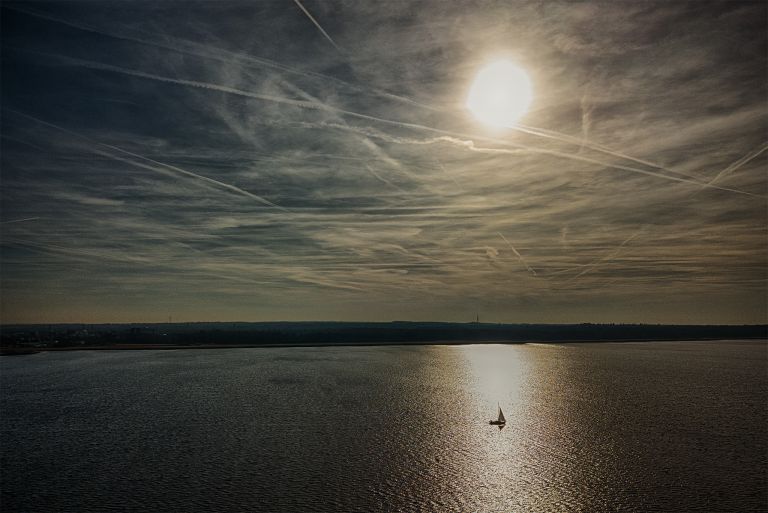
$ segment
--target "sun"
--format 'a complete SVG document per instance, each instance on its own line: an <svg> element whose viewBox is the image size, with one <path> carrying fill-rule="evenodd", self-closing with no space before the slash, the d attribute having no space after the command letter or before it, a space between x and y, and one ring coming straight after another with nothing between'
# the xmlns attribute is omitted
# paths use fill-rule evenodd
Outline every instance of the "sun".
<svg viewBox="0 0 768 513"><path fill-rule="evenodd" d="M495 127L506 128L513 127L526 112L532 100L532 88L530 80L525 71L509 60L498 60L489 64L479 71L470 89L467 99L466 105L476 118L485 123Z"/></svg>

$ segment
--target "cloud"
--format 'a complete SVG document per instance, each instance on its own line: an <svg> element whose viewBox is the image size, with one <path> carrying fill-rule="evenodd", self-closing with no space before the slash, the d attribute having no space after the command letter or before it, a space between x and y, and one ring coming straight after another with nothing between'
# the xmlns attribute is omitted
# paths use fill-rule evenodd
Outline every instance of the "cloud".
<svg viewBox="0 0 768 513"><path fill-rule="evenodd" d="M191 4L180 18L173 4L2 5L10 29L3 33L4 56L2 246L4 318L25 318L54 305L61 319L75 319L89 308L112 308L109 320L174 313L175 318L258 319L466 319L479 309L482 318L503 321L757 322L765 317L767 162L763 10L752 4L632 6L597 3L484 2L472 9L433 0L392 5L373 2L233 4ZM534 84L535 102L518 129L496 133L477 123L462 107L475 70L501 52L527 69ZM324 34L345 48L342 54L323 42ZM78 301L65 301L77 289Z"/></svg>

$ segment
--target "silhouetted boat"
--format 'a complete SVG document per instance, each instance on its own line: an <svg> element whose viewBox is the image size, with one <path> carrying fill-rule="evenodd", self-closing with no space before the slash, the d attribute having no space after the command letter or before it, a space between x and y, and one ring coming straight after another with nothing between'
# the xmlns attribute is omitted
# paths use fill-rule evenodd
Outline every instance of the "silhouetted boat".
<svg viewBox="0 0 768 513"><path fill-rule="evenodd" d="M490 420L489 423L491 425L505 426L506 422L504 415L499 405L498 410L498 419L496 420Z"/></svg>

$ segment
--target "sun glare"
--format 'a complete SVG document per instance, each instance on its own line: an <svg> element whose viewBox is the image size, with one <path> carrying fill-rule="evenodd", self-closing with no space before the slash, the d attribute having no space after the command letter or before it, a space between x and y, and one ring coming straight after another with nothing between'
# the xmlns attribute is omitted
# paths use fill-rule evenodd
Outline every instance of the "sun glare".
<svg viewBox="0 0 768 513"><path fill-rule="evenodd" d="M470 89L466 105L469 110L482 122L495 127L513 127L526 112L532 99L532 89L530 81L526 73L519 67L510 61L506 60L498 60L484 67L477 75Z"/></svg>

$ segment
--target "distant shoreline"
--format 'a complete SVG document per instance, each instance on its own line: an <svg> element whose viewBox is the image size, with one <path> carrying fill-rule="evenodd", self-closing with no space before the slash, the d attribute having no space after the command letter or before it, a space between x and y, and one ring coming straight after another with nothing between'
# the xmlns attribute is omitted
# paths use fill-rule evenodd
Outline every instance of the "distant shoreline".
<svg viewBox="0 0 768 513"><path fill-rule="evenodd" d="M639 343L700 342L733 341L768 341L765 337L737 338L705 338L699 337L688 339L622 339L618 340L608 339L584 340L540 340L506 341L495 340L483 341L468 340L460 341L449 340L445 341L419 341L409 342L397 341L387 342L377 341L373 342L291 343L237 344L189 344L185 345L171 344L119 344L99 346L83 346L26 348L0 348L0 356L18 356L36 354L46 352L79 351L108 351L155 350L160 351L183 350L270 348L352 347L423 346L459 346L482 345L521 345L532 344L543 345L576 344L627 343Z"/></svg>
<svg viewBox="0 0 768 513"><path fill-rule="evenodd" d="M10 355L27 354L48 350L149 350L299 347L422 345L440 345L554 343L650 342L655 341L768 339L768 325L654 325L632 324L518 324L407 322L375 323L331 322L266 322L262 323L182 323L152 324L10 325L0 326L0 353Z"/></svg>

